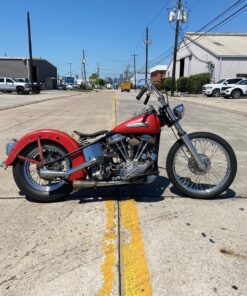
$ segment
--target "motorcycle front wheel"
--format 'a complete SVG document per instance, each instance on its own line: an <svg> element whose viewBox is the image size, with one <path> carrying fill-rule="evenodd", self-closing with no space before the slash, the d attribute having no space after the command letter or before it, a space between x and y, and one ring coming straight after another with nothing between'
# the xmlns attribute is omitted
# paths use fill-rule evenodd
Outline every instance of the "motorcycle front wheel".
<svg viewBox="0 0 247 296"><path fill-rule="evenodd" d="M206 132L197 132L188 135L192 142L205 166L204 170L200 169L197 164L197 163L186 147L182 140L178 140L172 147L168 153L166 165L168 177L172 183L180 192L186 196L194 198L213 198L219 195L228 189L235 177L237 170L237 162L235 154L230 145L222 138L214 134Z"/></svg>
<svg viewBox="0 0 247 296"><path fill-rule="evenodd" d="M55 177L53 180L46 180L42 179L39 175L39 166L26 160L19 160L14 163L13 168L13 174L16 184L20 190L27 198L29 200L37 202L51 202L56 201L60 199L65 196L72 191L72 184L66 181ZM54 161L58 159L67 154L67 151L60 145L54 142L47 142L42 144L42 148L43 156L45 161ZM36 144L31 144L22 152L22 156L33 159L40 162L40 155L39 150ZM55 162L51 169L62 171L70 169L70 159L64 159L64 160Z"/></svg>

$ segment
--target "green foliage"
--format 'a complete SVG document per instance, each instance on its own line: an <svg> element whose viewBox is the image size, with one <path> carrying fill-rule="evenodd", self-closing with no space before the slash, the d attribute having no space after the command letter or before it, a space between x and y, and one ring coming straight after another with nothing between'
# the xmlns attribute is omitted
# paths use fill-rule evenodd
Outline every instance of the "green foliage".
<svg viewBox="0 0 247 296"><path fill-rule="evenodd" d="M170 91L171 89L172 82L172 78L170 77L168 77L164 79L163 82L164 89L167 91Z"/></svg>
<svg viewBox="0 0 247 296"><path fill-rule="evenodd" d="M97 84L99 84L101 86L105 86L106 85L106 81L103 79L99 78L97 82Z"/></svg>
<svg viewBox="0 0 247 296"><path fill-rule="evenodd" d="M88 89L87 88L86 84L85 83L81 83L79 87L79 89L84 90Z"/></svg>
<svg viewBox="0 0 247 296"><path fill-rule="evenodd" d="M97 83L95 82L99 79L99 75L96 73L92 73L92 74L89 79L91 81L94 83Z"/></svg>
<svg viewBox="0 0 247 296"><path fill-rule="evenodd" d="M181 77L177 79L176 83L177 91L180 92L187 92L188 90L188 84L189 78L187 77Z"/></svg>
<svg viewBox="0 0 247 296"><path fill-rule="evenodd" d="M208 73L200 73L202 74L193 75L189 77L187 86L188 92L194 94L198 94L202 92L202 88L204 84L210 83L210 74Z"/></svg>

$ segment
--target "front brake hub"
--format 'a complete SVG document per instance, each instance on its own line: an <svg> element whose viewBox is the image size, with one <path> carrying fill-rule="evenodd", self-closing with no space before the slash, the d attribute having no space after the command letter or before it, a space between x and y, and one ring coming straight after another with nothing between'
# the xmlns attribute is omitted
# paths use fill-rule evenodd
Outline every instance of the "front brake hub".
<svg viewBox="0 0 247 296"><path fill-rule="evenodd" d="M188 166L191 172L196 175L204 175L210 170L211 166L211 162L209 158L204 154L199 154L199 156L201 160L205 166L205 168L204 169L200 169L195 159L194 158L190 158L188 162Z"/></svg>

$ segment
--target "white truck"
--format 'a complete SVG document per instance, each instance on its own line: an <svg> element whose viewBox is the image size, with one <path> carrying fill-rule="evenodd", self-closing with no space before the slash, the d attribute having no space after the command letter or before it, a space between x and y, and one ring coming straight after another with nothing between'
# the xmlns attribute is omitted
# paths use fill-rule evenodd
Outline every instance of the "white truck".
<svg viewBox="0 0 247 296"><path fill-rule="evenodd" d="M242 96L247 95L247 79L244 79L240 81L236 84L234 85L228 85L223 87L221 91L221 95L225 97L226 98L232 97L234 99L238 99Z"/></svg>
<svg viewBox="0 0 247 296"><path fill-rule="evenodd" d="M222 79L216 83L208 84L204 85L202 89L202 94L203 94L209 97L211 96L215 97L219 97L221 94L221 89L225 86L229 84L235 84L240 81L244 79L242 78L228 78L226 79Z"/></svg>
<svg viewBox="0 0 247 296"><path fill-rule="evenodd" d="M3 92L11 93L13 92L17 92L17 94L29 94L30 90L31 92L31 87L30 83L17 81L13 78L7 77L0 77L0 91Z"/></svg>
<svg viewBox="0 0 247 296"><path fill-rule="evenodd" d="M106 86L106 88L110 90L111 88L112 90L112 84L111 83L107 83Z"/></svg>

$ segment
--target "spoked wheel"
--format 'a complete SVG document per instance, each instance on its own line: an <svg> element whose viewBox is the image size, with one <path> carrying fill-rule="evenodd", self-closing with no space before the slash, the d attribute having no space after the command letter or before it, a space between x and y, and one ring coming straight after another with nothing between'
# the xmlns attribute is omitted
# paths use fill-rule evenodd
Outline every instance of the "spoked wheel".
<svg viewBox="0 0 247 296"><path fill-rule="evenodd" d="M215 197L225 191L232 183L235 177L237 169L237 162L235 154L232 148L225 140L214 134L203 132L189 134L189 136L192 142L205 166L203 170L198 167L197 163L192 156L185 145L181 140L177 141L172 147L167 157L167 170L168 176L172 183L179 191L187 196L197 198L210 198Z"/></svg>
<svg viewBox="0 0 247 296"><path fill-rule="evenodd" d="M57 200L61 198L72 191L72 186L69 182L56 178L49 180L42 179L39 174L40 165L30 162L26 160L18 160L13 167L13 174L15 181L21 192L25 194L28 198L34 201L43 202L49 202ZM50 142L52 143L42 144L42 148L44 161L55 161L68 153L61 146L56 143ZM39 150L36 144L35 144L28 147L21 155L39 162L40 160L40 155ZM48 169L52 169L62 171L67 171L70 167L70 159L66 159L61 161L56 162Z"/></svg>

